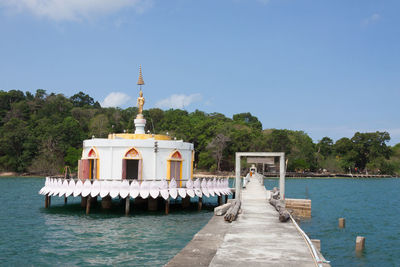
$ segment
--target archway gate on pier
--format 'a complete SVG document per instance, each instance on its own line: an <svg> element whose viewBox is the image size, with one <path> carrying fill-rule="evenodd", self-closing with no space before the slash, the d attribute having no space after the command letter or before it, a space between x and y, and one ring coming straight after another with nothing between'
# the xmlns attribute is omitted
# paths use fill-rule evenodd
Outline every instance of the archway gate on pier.
<svg viewBox="0 0 400 267"><path fill-rule="evenodd" d="M285 153L283 152L236 152L235 169L235 199L240 199L240 194L242 186L241 179L241 157L279 157L280 161L280 179L279 184L280 194L282 199L285 199Z"/></svg>

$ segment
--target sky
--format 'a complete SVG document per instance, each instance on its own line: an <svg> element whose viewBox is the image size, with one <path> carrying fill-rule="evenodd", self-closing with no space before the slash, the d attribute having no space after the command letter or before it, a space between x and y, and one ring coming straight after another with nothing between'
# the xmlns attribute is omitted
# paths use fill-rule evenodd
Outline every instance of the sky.
<svg viewBox="0 0 400 267"><path fill-rule="evenodd" d="M33 92L40 89L71 96L80 91L87 93L104 106L117 106L123 108L136 105L138 70L141 64L145 83L143 90L146 101L145 108L183 108L190 112L198 109L209 113L218 112L230 117L234 114L248 112L259 118L264 128L303 130L316 142L326 135L336 140L342 137L352 137L355 132L388 131L392 139L389 144L400 143L400 15L400 1L388 0L210 0L0 0L0 90L8 91L14 89Z"/></svg>

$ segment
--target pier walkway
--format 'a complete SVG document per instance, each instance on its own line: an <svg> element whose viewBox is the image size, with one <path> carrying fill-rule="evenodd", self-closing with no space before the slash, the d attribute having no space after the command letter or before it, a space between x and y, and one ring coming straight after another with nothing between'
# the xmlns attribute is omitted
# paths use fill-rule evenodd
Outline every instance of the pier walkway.
<svg viewBox="0 0 400 267"><path fill-rule="evenodd" d="M210 263L210 266L249 266L253 267L258 266L316 266L315 262L309 249L305 241L292 222L283 223L279 222L278 215L274 208L268 202L268 193L264 186L255 179L252 179L247 185L246 189L242 190L242 214L239 215L236 221L232 223L214 257Z"/></svg>
<svg viewBox="0 0 400 267"><path fill-rule="evenodd" d="M247 184L247 188L242 190L242 212L234 222L230 223L225 222L222 216L214 216L204 228L194 236L193 240L172 259L166 266L203 266L249 266L253 267L260 266L317 266L306 242L291 221L284 223L279 222L278 214L275 210L268 202L269 192L254 178Z"/></svg>

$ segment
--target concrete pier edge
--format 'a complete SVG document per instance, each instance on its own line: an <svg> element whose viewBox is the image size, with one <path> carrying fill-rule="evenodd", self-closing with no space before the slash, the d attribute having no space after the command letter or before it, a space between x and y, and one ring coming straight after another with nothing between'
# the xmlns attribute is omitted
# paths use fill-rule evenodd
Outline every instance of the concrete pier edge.
<svg viewBox="0 0 400 267"><path fill-rule="evenodd" d="M210 262L214 257L218 249L222 243L226 234L230 227L230 224L224 221L224 216L217 216L213 215L213 216L209 221L199 232L195 234L192 240L176 255L164 266L171 267L185 267L189 265L192 266L209 266Z"/></svg>

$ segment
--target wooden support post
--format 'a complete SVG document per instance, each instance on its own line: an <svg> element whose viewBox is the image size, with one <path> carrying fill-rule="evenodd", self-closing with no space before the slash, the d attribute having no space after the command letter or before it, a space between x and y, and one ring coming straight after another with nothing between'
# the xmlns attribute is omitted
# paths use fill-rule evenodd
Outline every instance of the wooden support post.
<svg viewBox="0 0 400 267"><path fill-rule="evenodd" d="M169 199L165 200L165 214L168 215L169 213L169 209L170 199L168 198Z"/></svg>
<svg viewBox="0 0 400 267"><path fill-rule="evenodd" d="M81 207L83 208L87 207L87 197L81 197Z"/></svg>
<svg viewBox="0 0 400 267"><path fill-rule="evenodd" d="M91 196L89 195L86 199L86 214L88 215L90 212L91 200Z"/></svg>
<svg viewBox="0 0 400 267"><path fill-rule="evenodd" d="M202 197L199 197L198 204L198 211L201 211L202 207Z"/></svg>
<svg viewBox="0 0 400 267"><path fill-rule="evenodd" d="M229 195L225 195L224 198L224 203L225 205L228 201Z"/></svg>
<svg viewBox="0 0 400 267"><path fill-rule="evenodd" d="M222 204L222 196L218 196L218 206L221 206Z"/></svg>
<svg viewBox="0 0 400 267"><path fill-rule="evenodd" d="M186 197L182 199L182 207L184 208L188 208L190 205L190 198L191 197L187 196Z"/></svg>
<svg viewBox="0 0 400 267"><path fill-rule="evenodd" d="M68 198L64 196L64 204L66 205L67 204L67 200Z"/></svg>
<svg viewBox="0 0 400 267"><path fill-rule="evenodd" d="M356 241L356 251L359 252L363 251L365 247L365 237L359 236L357 236Z"/></svg>
<svg viewBox="0 0 400 267"><path fill-rule="evenodd" d="M52 206L51 205L51 196L48 196L48 207Z"/></svg>
<svg viewBox="0 0 400 267"><path fill-rule="evenodd" d="M129 196L125 198L125 215L129 215L130 211L130 198Z"/></svg>
<svg viewBox="0 0 400 267"><path fill-rule="evenodd" d="M45 208L48 208L49 206L49 196L47 193L45 196Z"/></svg>
<svg viewBox="0 0 400 267"><path fill-rule="evenodd" d="M112 205L112 200L110 196L105 196L107 197L102 198L101 203L102 208L105 209L111 209Z"/></svg>
<svg viewBox="0 0 400 267"><path fill-rule="evenodd" d="M154 199L150 197L147 199L148 205L148 210L151 211L157 211L158 208L157 203L158 205L157 200L158 199Z"/></svg>
<svg viewBox="0 0 400 267"><path fill-rule="evenodd" d="M92 201L91 205L95 207L97 207L98 203L97 201L98 197L97 196L95 197L91 197L91 203Z"/></svg>
<svg viewBox="0 0 400 267"><path fill-rule="evenodd" d="M339 228L345 228L345 218L339 218Z"/></svg>

